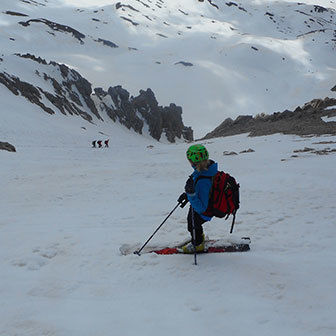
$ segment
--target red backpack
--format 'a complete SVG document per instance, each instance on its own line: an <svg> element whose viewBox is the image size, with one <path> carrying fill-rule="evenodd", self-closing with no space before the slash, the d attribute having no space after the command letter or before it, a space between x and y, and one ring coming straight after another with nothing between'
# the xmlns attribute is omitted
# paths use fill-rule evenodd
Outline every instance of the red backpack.
<svg viewBox="0 0 336 336"><path fill-rule="evenodd" d="M211 217L213 216L221 218L226 217L225 219L228 219L229 215L232 214L233 218L231 229L231 233L232 233L235 220L235 216L240 204L239 195L239 188L240 186L233 177L226 173L219 170L213 177L201 176L197 177L196 184L199 179L208 178L212 178L212 184L208 206L205 212L202 213L203 215Z"/></svg>

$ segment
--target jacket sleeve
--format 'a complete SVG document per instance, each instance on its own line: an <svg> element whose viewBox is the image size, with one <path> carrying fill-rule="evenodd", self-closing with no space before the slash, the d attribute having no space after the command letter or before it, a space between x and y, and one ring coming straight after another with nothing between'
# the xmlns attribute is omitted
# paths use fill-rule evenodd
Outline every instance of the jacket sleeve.
<svg viewBox="0 0 336 336"><path fill-rule="evenodd" d="M205 178L207 179L201 179L197 182L195 190L195 193L191 195L189 193L188 195L188 199L193 209L199 214L201 214L207 209L209 200L210 192L211 187L212 183L211 179Z"/></svg>

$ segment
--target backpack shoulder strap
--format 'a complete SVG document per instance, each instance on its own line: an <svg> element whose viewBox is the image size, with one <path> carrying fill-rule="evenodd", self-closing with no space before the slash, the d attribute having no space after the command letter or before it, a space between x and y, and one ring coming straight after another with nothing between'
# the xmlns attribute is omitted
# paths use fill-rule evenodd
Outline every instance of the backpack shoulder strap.
<svg viewBox="0 0 336 336"><path fill-rule="evenodd" d="M201 175L197 177L195 181L195 186L199 180L204 179L209 179L213 180L213 176L207 176Z"/></svg>
<svg viewBox="0 0 336 336"><path fill-rule="evenodd" d="M197 183L200 179L210 179L211 181L211 186L209 192L209 199L211 199L212 194L213 190L213 186L215 177L216 176L218 172L215 175L211 176L202 176L202 175L196 178L195 183L195 187Z"/></svg>

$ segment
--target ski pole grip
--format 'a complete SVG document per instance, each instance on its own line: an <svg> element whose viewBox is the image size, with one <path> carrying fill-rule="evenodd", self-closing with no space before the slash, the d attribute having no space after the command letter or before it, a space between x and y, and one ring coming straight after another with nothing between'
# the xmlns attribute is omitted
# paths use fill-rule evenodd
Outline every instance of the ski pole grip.
<svg viewBox="0 0 336 336"><path fill-rule="evenodd" d="M183 208L186 206L189 201L187 200L189 199L187 199L183 200L180 204L180 207Z"/></svg>

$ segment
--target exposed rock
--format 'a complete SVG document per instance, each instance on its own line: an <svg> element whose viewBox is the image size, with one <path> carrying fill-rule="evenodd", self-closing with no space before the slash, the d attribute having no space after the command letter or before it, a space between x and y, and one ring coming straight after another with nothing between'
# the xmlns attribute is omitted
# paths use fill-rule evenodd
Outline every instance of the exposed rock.
<svg viewBox="0 0 336 336"><path fill-rule="evenodd" d="M37 62L37 63L46 65L48 64L45 60L40 57L35 57L37 56L28 53L23 55L18 53L14 55L24 58L29 59L30 59Z"/></svg>
<svg viewBox="0 0 336 336"><path fill-rule="evenodd" d="M29 15L18 12L10 11L5 11L4 13L8 15L15 16L28 17Z"/></svg>
<svg viewBox="0 0 336 336"><path fill-rule="evenodd" d="M98 40L95 40L100 43L101 43L106 46L113 48L119 48L117 47L119 46L114 43L108 40L103 40L105 39L98 38Z"/></svg>
<svg viewBox="0 0 336 336"><path fill-rule="evenodd" d="M149 8L150 8L150 6L142 1L140 0L135 0L137 1L143 5L144 7Z"/></svg>
<svg viewBox="0 0 336 336"><path fill-rule="evenodd" d="M327 12L329 10L323 7L318 5L314 5L314 11L318 12L319 13Z"/></svg>
<svg viewBox="0 0 336 336"><path fill-rule="evenodd" d="M0 142L0 150L6 150L10 152L16 152L16 150L14 146L7 142Z"/></svg>
<svg viewBox="0 0 336 336"><path fill-rule="evenodd" d="M304 135L308 135L312 134L316 135L327 134L332 134L336 135L336 122L324 122L321 117L326 116L330 116L333 111L326 108L333 106L336 106L336 99L326 97L325 99L315 99L301 107L296 108L294 112L287 110L281 113L277 112L271 115L260 114L254 117L250 116L239 116L234 121L229 118L211 132L206 135L203 139L208 139L218 137L229 136L244 133L249 133L250 136L256 136L269 135L277 133Z"/></svg>
<svg viewBox="0 0 336 336"><path fill-rule="evenodd" d="M218 9L219 9L219 6L216 4L211 1L213 0L208 0L209 3L214 7Z"/></svg>
<svg viewBox="0 0 336 336"><path fill-rule="evenodd" d="M313 151L314 154L319 155L329 155L331 153L335 153L336 151L336 149L324 148L326 149L321 150L317 150Z"/></svg>
<svg viewBox="0 0 336 336"><path fill-rule="evenodd" d="M25 27L30 26L31 23L42 23L46 25L50 28L55 31L70 33L83 44L85 42L81 39L85 39L85 35L74 29L68 26L60 24L50 21L46 19L32 19L25 22L20 22L18 23Z"/></svg>
<svg viewBox="0 0 336 336"><path fill-rule="evenodd" d="M295 150L292 152L297 153L309 153L319 155L329 155L330 153L334 153L336 152L336 148L332 149L329 147L322 149L317 149L319 150L312 148L306 147L303 149ZM299 156L295 154L290 157L299 157Z"/></svg>
<svg viewBox="0 0 336 336"><path fill-rule="evenodd" d="M21 81L18 77L10 75L6 73L0 73L0 83L6 86L13 94L18 95L20 94L27 99L32 103L37 105L43 109L46 113L53 114L56 113L50 108L46 106L42 103L42 99L40 91L35 87L27 82Z"/></svg>
<svg viewBox="0 0 336 336"><path fill-rule="evenodd" d="M336 84L331 90L331 91L336 92Z"/></svg>
<svg viewBox="0 0 336 336"><path fill-rule="evenodd" d="M117 10L121 8L128 8L136 12L141 12L130 5L125 5L120 3L122 2L118 2L117 4L116 2L116 6L115 4Z"/></svg>
<svg viewBox="0 0 336 336"><path fill-rule="evenodd" d="M312 144L336 144L336 141L323 141L314 143Z"/></svg>
<svg viewBox="0 0 336 336"><path fill-rule="evenodd" d="M238 8L238 4L237 4L233 2L229 2L225 4L228 6L237 6Z"/></svg>
<svg viewBox="0 0 336 336"><path fill-rule="evenodd" d="M110 87L106 93L102 88L94 89L95 97L92 96L92 85L77 72L63 64L52 62L47 63L44 59L30 54L21 55L17 54L10 57L22 58L27 72L31 69L31 73L26 77L30 82L33 75L35 86L16 76L0 70L0 84L4 85L14 94L23 96L31 103L36 105L49 114L54 114L58 111L65 115L78 115L92 123L94 115L97 119L103 120L100 113L104 111L112 120L132 129L138 133L142 134L145 126L151 136L159 141L164 136L171 142L181 139L193 141L193 130L189 127L185 127L182 121L182 108L173 104L163 107L159 105L153 92L149 89L145 91L141 90L139 96L131 98L128 91L119 86ZM11 69L15 74L15 68Z"/></svg>
<svg viewBox="0 0 336 336"><path fill-rule="evenodd" d="M239 153L251 153L256 151L250 148L248 150L244 150Z"/></svg>
<svg viewBox="0 0 336 336"><path fill-rule="evenodd" d="M189 14L185 12L180 9L178 9L181 13L187 16L189 15Z"/></svg>
<svg viewBox="0 0 336 336"><path fill-rule="evenodd" d="M296 153L299 153L310 152L314 150L314 148L305 147L304 149L295 150L292 152Z"/></svg>
<svg viewBox="0 0 336 336"><path fill-rule="evenodd" d="M132 25L137 26L140 24L136 22L135 22L128 18L121 16L120 17L120 18L127 21L131 23Z"/></svg>
<svg viewBox="0 0 336 336"><path fill-rule="evenodd" d="M23 55L15 54L19 57L31 60L43 66L44 72L41 77L40 71L36 70L34 74L43 78L44 81L51 84L50 89L47 91L33 85L15 76L4 72L0 72L0 83L7 87L13 94L18 95L20 94L32 103L37 105L49 114L54 114L57 108L62 114L79 115L91 122L93 113L98 119L102 119L98 112L97 108L91 98L92 88L91 84L76 71L56 62L47 62L41 58L28 54ZM56 108L54 109L45 105L45 98ZM86 105L84 108L82 101Z"/></svg>
<svg viewBox="0 0 336 336"><path fill-rule="evenodd" d="M20 0L21 2L29 4L36 6L44 6L45 8L46 4L41 3L34 0Z"/></svg>
<svg viewBox="0 0 336 336"><path fill-rule="evenodd" d="M239 154L233 151L224 151L223 154L225 156L237 155Z"/></svg>
<svg viewBox="0 0 336 336"><path fill-rule="evenodd" d="M180 65L187 66L193 66L193 63L182 61L178 62L176 62L175 65L182 64Z"/></svg>
<svg viewBox="0 0 336 336"><path fill-rule="evenodd" d="M131 128L138 133L143 134L143 129L146 123L150 134L153 138L159 141L164 134L170 142L175 142L177 138L189 141L193 140L193 132L191 128L183 126L182 117L182 108L173 104L165 107L159 106L154 94L151 89L141 90L139 96L131 98L129 92L120 86L110 87L106 93L101 87L94 90L96 95L100 101L100 108L106 111L108 115L112 120L117 121L129 128ZM109 103L112 99L113 104Z"/></svg>

